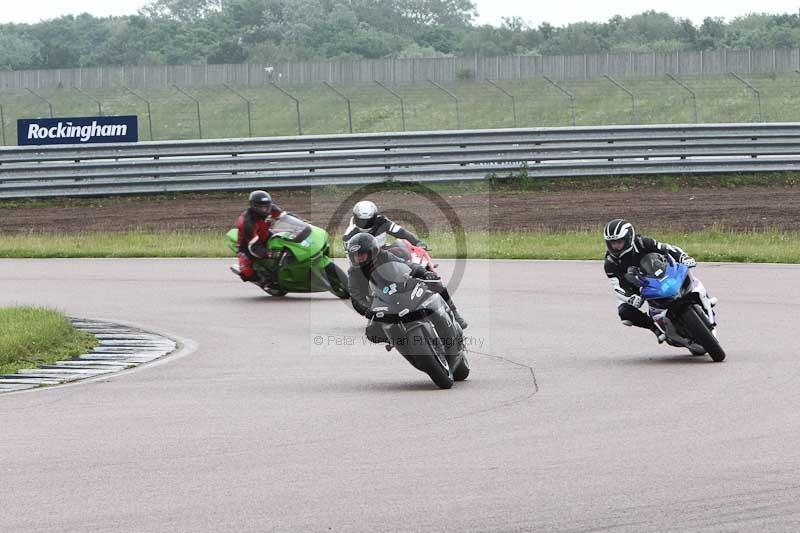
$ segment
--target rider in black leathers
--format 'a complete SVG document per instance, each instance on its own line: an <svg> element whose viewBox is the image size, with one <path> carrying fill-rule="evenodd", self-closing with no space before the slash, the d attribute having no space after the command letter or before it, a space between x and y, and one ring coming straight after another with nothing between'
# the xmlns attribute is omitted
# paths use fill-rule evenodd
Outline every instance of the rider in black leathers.
<svg viewBox="0 0 800 533"><path fill-rule="evenodd" d="M347 252L351 265L348 272L349 290L353 307L361 315L371 318L370 313L371 297L369 282L377 268L389 261L406 263L411 269L411 276L420 279L439 281L439 283L428 284L430 289L440 294L451 309L456 320L463 329L467 327L467 322L461 317L454 304L446 287L440 282L440 278L437 274L427 270L422 266L404 261L393 254L381 249L375 237L367 233L362 233L353 237L347 244Z"/></svg>
<svg viewBox="0 0 800 533"><path fill-rule="evenodd" d="M624 276L633 268L638 268L641 260L646 254L654 252L670 256L677 261L691 267L696 265L696 261L677 246L659 242L653 238L636 235L633 225L624 219L614 219L607 223L604 230L604 238L607 249L604 262L604 270L619 301L618 310L619 317L625 325L650 329L657 337L660 344L667 338L649 315L639 310L644 301L640 293L640 288L628 281Z"/></svg>
<svg viewBox="0 0 800 533"><path fill-rule="evenodd" d="M387 234L399 239L405 239L413 245L429 250L428 244L409 231L379 212L377 206L371 201L363 200L355 204L349 224L342 237L345 244L356 235L363 233L369 233L377 239L379 246L383 247L387 246Z"/></svg>

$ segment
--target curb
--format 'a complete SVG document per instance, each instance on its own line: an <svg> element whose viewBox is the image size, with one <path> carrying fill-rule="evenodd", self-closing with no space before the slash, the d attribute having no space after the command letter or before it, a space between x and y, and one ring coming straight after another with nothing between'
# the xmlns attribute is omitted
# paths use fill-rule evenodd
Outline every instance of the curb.
<svg viewBox="0 0 800 533"><path fill-rule="evenodd" d="M166 356L175 351L178 346L174 340L149 332L123 325L105 321L71 318L71 323L76 329L93 334L98 338L99 345L89 352L75 357L29 369L21 369L15 374L0 374L0 394L67 383L128 370Z"/></svg>

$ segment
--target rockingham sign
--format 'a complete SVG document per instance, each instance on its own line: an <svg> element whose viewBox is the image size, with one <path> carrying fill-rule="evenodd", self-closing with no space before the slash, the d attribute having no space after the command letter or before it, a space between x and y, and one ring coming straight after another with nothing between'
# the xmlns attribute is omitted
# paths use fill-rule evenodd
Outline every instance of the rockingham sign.
<svg viewBox="0 0 800 533"><path fill-rule="evenodd" d="M138 133L137 116L132 115L127 116L70 117L39 119L18 119L17 126L18 145L82 144L95 143L138 142Z"/></svg>

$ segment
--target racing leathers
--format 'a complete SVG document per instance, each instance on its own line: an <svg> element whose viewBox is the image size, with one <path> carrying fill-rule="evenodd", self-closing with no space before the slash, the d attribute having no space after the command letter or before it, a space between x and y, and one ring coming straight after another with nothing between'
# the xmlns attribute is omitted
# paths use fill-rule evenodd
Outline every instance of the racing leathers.
<svg viewBox="0 0 800 533"><path fill-rule="evenodd" d="M628 281L625 276L630 267L639 267L641 259L648 253L658 253L670 256L678 262L694 265L694 260L686 254L683 250L676 246L660 242L652 238L644 236L635 236L633 242L632 249L618 257L606 252L604 263L604 269L613 290L619 301L618 306L618 314L624 324L649 329L656 334L661 343L664 339L663 334L650 316L638 309L643 303L639 288Z"/></svg>
<svg viewBox="0 0 800 533"><path fill-rule="evenodd" d="M281 215L283 211L274 203L267 218L256 212L253 208L249 208L242 212L235 223L238 230L237 251L239 266L239 274L243 281L253 281L265 283L272 280L261 280L253 267L253 259L272 258L272 253L267 247L267 243L271 235L270 227L273 221Z"/></svg>
<svg viewBox="0 0 800 533"><path fill-rule="evenodd" d="M440 280L438 275L417 264L407 262L393 254L381 249L374 260L367 266L359 267L351 266L348 271L349 289L352 307L360 314L368 319L372 318L370 311L372 296L370 292L370 281L374 272L382 265L391 261L404 263L411 268L411 277L430 280ZM441 282L428 284L429 289L441 295L452 311L455 319L463 329L467 327L467 323L459 314L445 285Z"/></svg>
<svg viewBox="0 0 800 533"><path fill-rule="evenodd" d="M377 214L372 225L368 228L360 228L355 223L352 216L343 236L343 240L345 244L353 237L360 233L370 233L375 237L380 247L385 247L387 243L387 234L399 239L403 239L408 240L411 244L416 246L424 243L415 235L383 215Z"/></svg>

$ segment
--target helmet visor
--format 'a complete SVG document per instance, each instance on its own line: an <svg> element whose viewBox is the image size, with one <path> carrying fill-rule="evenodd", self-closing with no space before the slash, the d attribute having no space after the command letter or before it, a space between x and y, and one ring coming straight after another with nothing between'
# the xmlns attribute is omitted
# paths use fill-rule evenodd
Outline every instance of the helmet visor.
<svg viewBox="0 0 800 533"><path fill-rule="evenodd" d="M265 217L269 216L270 212L271 212L272 206L271 202L265 202L263 203L259 203L252 206L253 211L262 216Z"/></svg>
<svg viewBox="0 0 800 533"><path fill-rule="evenodd" d="M354 217L354 223L358 228L363 229L368 229L372 227L375 217L364 218Z"/></svg>
<svg viewBox="0 0 800 533"><path fill-rule="evenodd" d="M608 241L608 246L610 250L618 252L622 251L626 246L627 239L623 238L621 239L617 239Z"/></svg>
<svg viewBox="0 0 800 533"><path fill-rule="evenodd" d="M359 250L348 253L351 265L355 267L361 267L369 263L371 256L368 250Z"/></svg>
<svg viewBox="0 0 800 533"><path fill-rule="evenodd" d="M622 238L610 240L606 240L606 245L608 250L611 255L618 257L622 255L627 252L631 248L632 244L632 236L633 235L629 234Z"/></svg>

